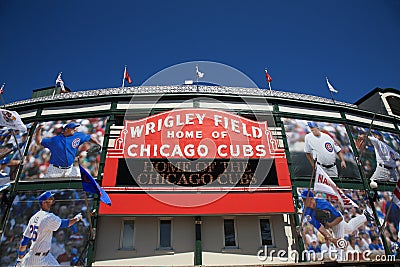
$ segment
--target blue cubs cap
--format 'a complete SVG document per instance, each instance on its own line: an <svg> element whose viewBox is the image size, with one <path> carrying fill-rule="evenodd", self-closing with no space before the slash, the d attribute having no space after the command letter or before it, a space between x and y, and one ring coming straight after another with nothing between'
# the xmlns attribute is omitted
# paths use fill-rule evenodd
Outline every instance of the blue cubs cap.
<svg viewBox="0 0 400 267"><path fill-rule="evenodd" d="M309 197L314 197L314 195L311 191L305 190L304 190L301 195L301 199L302 197L303 199Z"/></svg>
<svg viewBox="0 0 400 267"><path fill-rule="evenodd" d="M38 197L39 204L42 205L42 202L50 198L51 197L53 197L55 193L49 192L51 191L47 191L43 193Z"/></svg>
<svg viewBox="0 0 400 267"><path fill-rule="evenodd" d="M382 133L380 133L380 132L376 130L372 130L371 132L377 135L382 137Z"/></svg>
<svg viewBox="0 0 400 267"><path fill-rule="evenodd" d="M71 122L67 124L64 126L64 129L71 128L75 128L80 126L81 125L74 122Z"/></svg>
<svg viewBox="0 0 400 267"><path fill-rule="evenodd" d="M315 122L308 122L307 125L312 128L318 128L318 124Z"/></svg>

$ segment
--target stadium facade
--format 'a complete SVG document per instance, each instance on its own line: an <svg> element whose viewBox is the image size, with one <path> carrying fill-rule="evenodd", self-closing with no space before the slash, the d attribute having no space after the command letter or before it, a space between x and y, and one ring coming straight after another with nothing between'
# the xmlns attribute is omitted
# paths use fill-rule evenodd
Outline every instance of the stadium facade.
<svg viewBox="0 0 400 267"><path fill-rule="evenodd" d="M278 263L295 263L298 259L290 257L295 250L300 254L312 245L306 236L306 228L317 235L319 246L326 242L304 219L300 195L303 189L314 186L313 170L304 153L304 136L309 132L307 122L314 121L339 144L346 159L347 168L339 171L339 176L331 178L359 207L339 207L344 216L358 215L368 204L372 207L376 219L381 225L385 220L385 206L397 184L395 180L378 180L378 189L370 188L370 179L377 165L372 144L360 148L356 145L358 136L373 129L379 131L398 153L400 145L398 104L400 92L394 89L376 89L353 104L346 103L309 95L251 88L193 85L112 88L43 96L8 104L6 109L17 111L29 126L24 145L24 165L3 164L11 170L12 184L10 188L2 191L2 264L6 265L15 259L18 242L27 220L37 208L34 198L47 189L55 191L58 203L53 213L65 218L81 210L86 214L80 228L67 230L66 239L59 241L62 253L54 256L61 262L74 264L79 262L97 266L150 265L240 265ZM84 201L80 178L44 178L49 153L34 142L34 131L40 123L49 137L57 134L65 123L74 121L82 125L79 130L96 135L104 147L100 154L90 154L84 146L77 157L81 165L88 169L110 196L113 205L104 205L95 195L89 195L88 202ZM397 236L398 224L395 233L378 235L383 249L382 255L392 255L393 236ZM378 225L369 224L355 231L358 237L364 231L374 232ZM328 194L319 194L338 206L338 198ZM269 258L260 257L260 249L272 251ZM90 235L90 223L95 236ZM277 256L278 251L286 252Z"/></svg>

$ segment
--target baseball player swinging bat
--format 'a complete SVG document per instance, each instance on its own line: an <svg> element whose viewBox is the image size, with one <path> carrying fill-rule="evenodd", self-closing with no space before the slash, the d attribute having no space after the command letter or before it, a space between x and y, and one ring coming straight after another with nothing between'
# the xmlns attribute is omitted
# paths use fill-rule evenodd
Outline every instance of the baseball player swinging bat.
<svg viewBox="0 0 400 267"><path fill-rule="evenodd" d="M55 203L54 198L54 193L47 191L39 195L38 199L41 209L30 218L28 225L23 234L23 238L17 252L18 254L18 258L15 266L59 266L58 262L53 255L49 252L51 247L51 242L54 232L61 228L66 228L71 226L81 220L82 220L82 216L79 212L73 219L62 219L50 212L51 206ZM27 246L30 241L31 243L29 252L27 252Z"/></svg>
<svg viewBox="0 0 400 267"><path fill-rule="evenodd" d="M355 143L359 150L363 148L367 138L371 143L373 145L376 157L377 166L375 171L370 180L379 181L379 180L386 181L390 180L397 182L400 178L399 173L397 169L397 161L400 161L400 154L391 147L384 142L383 136L380 132L376 130L372 130L371 132L373 136L360 135Z"/></svg>

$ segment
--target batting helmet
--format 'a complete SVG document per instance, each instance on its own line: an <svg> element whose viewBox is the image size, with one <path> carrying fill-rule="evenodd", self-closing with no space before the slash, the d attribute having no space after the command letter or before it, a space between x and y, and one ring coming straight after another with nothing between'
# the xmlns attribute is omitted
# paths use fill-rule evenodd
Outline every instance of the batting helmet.
<svg viewBox="0 0 400 267"><path fill-rule="evenodd" d="M314 195L311 191L307 190L304 190L301 195L301 199L302 197L303 199L308 197L312 197L310 198L314 197Z"/></svg>
<svg viewBox="0 0 400 267"><path fill-rule="evenodd" d="M311 128L318 128L318 124L315 122L308 122L307 125Z"/></svg>
<svg viewBox="0 0 400 267"><path fill-rule="evenodd" d="M42 202L50 198L51 197L53 197L55 193L49 192L51 191L47 191L43 193L38 197L39 204L42 205Z"/></svg>

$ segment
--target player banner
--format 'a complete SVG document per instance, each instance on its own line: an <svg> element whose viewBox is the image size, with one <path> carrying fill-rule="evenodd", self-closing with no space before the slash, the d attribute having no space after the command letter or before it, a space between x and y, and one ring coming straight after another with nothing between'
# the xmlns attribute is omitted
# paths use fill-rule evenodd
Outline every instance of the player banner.
<svg viewBox="0 0 400 267"><path fill-rule="evenodd" d="M19 247L24 234L25 229L31 230L33 238L29 241L28 248L35 251L36 253L41 252L52 258L49 262L44 256L38 256L31 253L33 258L48 261L46 265L41 262L40 266L85 266L87 261L87 246L91 238L88 224L89 218L92 214L85 212L87 210L93 211L94 201L92 194L87 194L87 205L86 207L84 194L83 190L67 189L51 190L56 201L51 205L50 212L53 216L57 216L61 219L72 218L81 212L83 219L68 227L63 226L55 229L42 221L39 228L31 228L29 222L33 215L37 213L42 207L37 199L44 192L32 190L26 191L18 191L11 205L10 213L6 219L2 240L0 243L0 266L15 266ZM36 240L42 240L33 247L32 243ZM50 220L47 216L47 222ZM29 267L33 264L27 264Z"/></svg>
<svg viewBox="0 0 400 267"><path fill-rule="evenodd" d="M27 156L23 165L23 168L19 178L21 180L32 180L44 178L52 179L67 178L80 178L78 162L93 176L97 176L98 168L98 163L100 159L100 153L99 149L93 149L94 146L99 147L97 144L102 144L105 132L107 117L93 117L91 118L80 118L72 120L60 120L40 122L34 130L32 140L27 150Z"/></svg>
<svg viewBox="0 0 400 267"><path fill-rule="evenodd" d="M301 224L300 230L307 256L306 260L313 262L332 261L344 262L345 261L368 261L379 259L385 252L383 242L392 238L392 233L396 240L398 231L392 224L392 229L386 229L385 234L386 240L382 240L380 236L379 229L372 213L368 196L366 191L362 190L342 188L342 192L352 198L360 208L348 207L339 207L337 199L330 194L319 192L305 188L297 188L299 197L302 204L302 213L298 214ZM379 221L383 218L387 212L390 201L380 201L374 205L378 212ZM390 220L391 223L396 222L400 222L398 216L393 216ZM387 194L385 191L380 193Z"/></svg>
<svg viewBox="0 0 400 267"><path fill-rule="evenodd" d="M292 163L293 177L309 177L312 173L314 161L321 166L330 177L360 178L361 176L359 172L349 137L347 133L345 125L331 122L294 119L290 118L282 118L282 122L284 123L288 146Z"/></svg>
<svg viewBox="0 0 400 267"><path fill-rule="evenodd" d="M350 126L350 130L354 139L354 141L359 153L364 173L366 177L376 181L390 181L395 182L400 180L400 175L398 163L400 159L399 151L400 145L400 136L394 133L383 131L379 131L372 128L370 132L367 128L354 126Z"/></svg>

